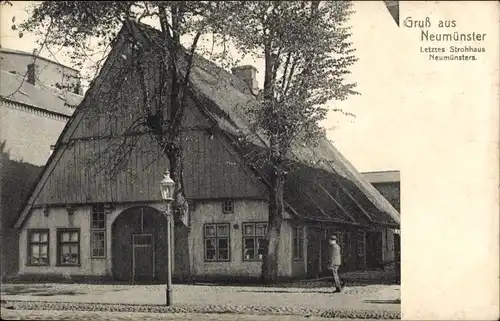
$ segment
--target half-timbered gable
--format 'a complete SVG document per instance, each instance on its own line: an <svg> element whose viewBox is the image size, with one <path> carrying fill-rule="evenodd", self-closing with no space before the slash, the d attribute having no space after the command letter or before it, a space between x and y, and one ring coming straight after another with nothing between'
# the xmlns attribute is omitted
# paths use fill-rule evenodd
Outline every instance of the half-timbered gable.
<svg viewBox="0 0 500 321"><path fill-rule="evenodd" d="M100 87L90 89L96 99L84 101L78 110L74 121L68 130L64 132L56 148L56 154L60 154L51 166L50 173L45 173L44 187L35 193L31 204L36 207L51 205L152 201L161 201L158 185L159 179L168 167L168 159L161 153L153 135L144 131L143 127L133 125L143 120L147 116L141 84L141 76L134 67L138 62L132 61L130 49L125 41L114 45L119 54L112 53L110 60L115 62L109 72L101 72ZM202 113L193 100L189 100L184 116L181 136L184 150L185 190L188 199L234 198L265 198L265 188L222 135L211 129L215 126ZM150 55L141 56L150 67L146 70L149 87L153 94L156 84L153 80L159 79L159 71L155 64L160 64Z"/></svg>

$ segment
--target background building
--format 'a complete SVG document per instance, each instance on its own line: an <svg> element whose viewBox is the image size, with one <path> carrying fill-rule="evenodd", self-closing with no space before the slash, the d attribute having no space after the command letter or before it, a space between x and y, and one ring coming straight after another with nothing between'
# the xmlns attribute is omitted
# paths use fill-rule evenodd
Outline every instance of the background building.
<svg viewBox="0 0 500 321"><path fill-rule="evenodd" d="M373 172L367 172L363 173L364 178L374 186L391 204L399 213L401 213L400 204L400 171L375 171ZM393 233L393 244L387 243L386 244L393 247L392 249L386 249L387 253L394 253L394 257L386 257L384 260L395 263L395 269L399 277L400 269L401 253L400 238L400 234L399 230L393 230L387 234Z"/></svg>
<svg viewBox="0 0 500 321"><path fill-rule="evenodd" d="M395 170L391 171L382 171L366 172L362 173L365 179L373 185L392 205L399 213L400 211L400 172Z"/></svg>
<svg viewBox="0 0 500 321"><path fill-rule="evenodd" d="M11 224L19 209L21 203L38 174L50 155L51 147L56 141L76 107L82 99L79 72L71 68L33 54L15 50L0 48L0 202L0 231L2 248L0 254L1 276L14 272L17 268L18 249L17 234Z"/></svg>

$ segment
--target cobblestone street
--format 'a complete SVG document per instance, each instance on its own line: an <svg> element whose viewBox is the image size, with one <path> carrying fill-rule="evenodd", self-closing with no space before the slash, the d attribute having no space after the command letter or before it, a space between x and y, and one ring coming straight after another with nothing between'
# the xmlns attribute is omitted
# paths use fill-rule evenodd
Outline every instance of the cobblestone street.
<svg viewBox="0 0 500 321"><path fill-rule="evenodd" d="M320 284L315 287L269 287L247 286L238 287L234 286L184 285L174 285L173 297L175 305L234 305L257 306L292 307L323 309L337 308L392 311L399 311L400 287L396 285L374 285L346 287L343 293L339 294L333 293L333 288ZM3 284L1 290L2 300L63 302L125 304L163 305L165 301L165 287L161 285L105 285L83 284Z"/></svg>
<svg viewBox="0 0 500 321"><path fill-rule="evenodd" d="M98 312L76 311L54 311L32 310L12 310L2 309L0 317L4 320L62 320L77 321L96 320L119 321L159 320L212 321L226 321L230 320L251 321L319 321L336 320L341 321L346 319L330 319L312 316L274 315L218 314L172 313L141 313L119 312ZM353 321L369 321L374 319L347 319Z"/></svg>
<svg viewBox="0 0 500 321"><path fill-rule="evenodd" d="M397 318L400 312L400 288L396 285L374 285L346 287L342 294L333 293L333 288L327 283L321 283L283 286L279 287L192 285L174 285L174 306L165 308L165 289L163 285L103 285L81 284L3 284L1 290L2 300L13 305L16 310L8 310L12 317L16 318L16 313L20 313L20 319L24 318L24 313L29 314L29 318L37 318L38 314L42 320L47 312L38 310L67 310L91 311L102 314L107 318L106 312L125 312L118 318L126 320L139 312L153 312L156 317L165 313L170 316L176 313L202 313L205 320L211 320L210 317L226 315L221 313L231 313L259 315L266 314L279 316L280 320L287 315L337 318ZM255 316L256 320L261 320L263 316ZM24 312L18 310L32 310ZM61 311L63 319L65 314Z"/></svg>

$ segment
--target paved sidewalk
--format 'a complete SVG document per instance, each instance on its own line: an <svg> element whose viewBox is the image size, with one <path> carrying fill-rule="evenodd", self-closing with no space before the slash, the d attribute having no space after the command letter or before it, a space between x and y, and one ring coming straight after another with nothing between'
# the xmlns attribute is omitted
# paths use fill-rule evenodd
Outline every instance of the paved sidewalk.
<svg viewBox="0 0 500 321"><path fill-rule="evenodd" d="M400 285L374 285L347 287L342 294L334 293L332 287L296 288L245 286L240 287L230 286L188 285L173 285L173 299L175 305L219 305L293 307L319 309L341 309L400 311ZM83 284L2 284L1 289L2 300L11 301L40 301L78 303L97 303L147 305L163 305L165 301L165 287L161 285L105 285Z"/></svg>

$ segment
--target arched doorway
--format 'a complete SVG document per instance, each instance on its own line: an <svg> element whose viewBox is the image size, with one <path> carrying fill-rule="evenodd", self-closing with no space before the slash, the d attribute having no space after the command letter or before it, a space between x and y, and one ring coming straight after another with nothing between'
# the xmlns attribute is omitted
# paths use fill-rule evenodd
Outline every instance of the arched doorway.
<svg viewBox="0 0 500 321"><path fill-rule="evenodd" d="M112 267L113 275L116 280L145 283L150 283L156 281L162 281L166 280L166 258L167 252L166 219L162 213L153 208L144 206L128 208L120 214L113 223L112 228Z"/></svg>

